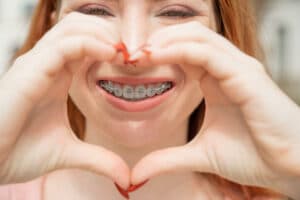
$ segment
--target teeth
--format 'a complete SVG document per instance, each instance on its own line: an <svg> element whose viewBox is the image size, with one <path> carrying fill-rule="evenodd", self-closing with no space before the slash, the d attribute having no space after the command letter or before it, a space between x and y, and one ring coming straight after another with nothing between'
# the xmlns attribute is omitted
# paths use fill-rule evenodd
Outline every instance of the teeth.
<svg viewBox="0 0 300 200"><path fill-rule="evenodd" d="M123 91L120 85L116 84L113 86L113 92L115 96L120 97L123 95Z"/></svg>
<svg viewBox="0 0 300 200"><path fill-rule="evenodd" d="M135 95L134 88L130 86L126 85L123 87L123 97L127 99L131 99L130 100L134 98Z"/></svg>
<svg viewBox="0 0 300 200"><path fill-rule="evenodd" d="M107 86L106 86L108 91L111 93L115 92L114 91L114 86L112 82L110 81L109 80Z"/></svg>
<svg viewBox="0 0 300 200"><path fill-rule="evenodd" d="M171 83L167 82L169 83L164 83L163 86L166 90L167 89L171 88Z"/></svg>
<svg viewBox="0 0 300 200"><path fill-rule="evenodd" d="M150 84L146 86L144 85L131 86L129 85L123 85L116 83L111 82L113 81L100 81L100 86L108 92L113 94L114 96L127 100L133 101L137 101L152 97L156 95L159 95L163 93L173 86L171 82L167 82L156 84Z"/></svg>
<svg viewBox="0 0 300 200"><path fill-rule="evenodd" d="M139 85L141 86L137 86L135 89L135 98L137 99L141 99L145 98L147 94L147 90L144 85Z"/></svg>
<svg viewBox="0 0 300 200"><path fill-rule="evenodd" d="M156 89L156 94L158 95L162 94L165 90L163 86L163 84L158 84L155 89Z"/></svg>
<svg viewBox="0 0 300 200"><path fill-rule="evenodd" d="M152 97L155 96L156 92L155 86L153 85L149 85L149 87L147 89L147 95L148 97Z"/></svg>

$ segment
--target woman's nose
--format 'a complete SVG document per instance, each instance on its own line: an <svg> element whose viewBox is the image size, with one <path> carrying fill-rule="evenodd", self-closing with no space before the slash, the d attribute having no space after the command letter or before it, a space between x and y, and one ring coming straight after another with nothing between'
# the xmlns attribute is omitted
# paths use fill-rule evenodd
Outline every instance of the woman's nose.
<svg viewBox="0 0 300 200"><path fill-rule="evenodd" d="M129 53L131 55L134 53L141 47L145 44L149 33L149 27L146 16L142 15L142 13L139 7L131 7L124 15L122 21L121 30L121 38L123 42L126 46Z"/></svg>

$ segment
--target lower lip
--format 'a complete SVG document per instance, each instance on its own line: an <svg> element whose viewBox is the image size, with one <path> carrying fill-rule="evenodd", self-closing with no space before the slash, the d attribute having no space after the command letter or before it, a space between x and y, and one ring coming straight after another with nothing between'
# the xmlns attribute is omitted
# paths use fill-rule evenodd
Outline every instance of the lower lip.
<svg viewBox="0 0 300 200"><path fill-rule="evenodd" d="M100 86L97 83L97 87L98 87L100 92L110 104L121 110L128 112L141 112L149 110L159 105L163 102L170 96L176 86L173 83L173 87L165 92L159 95L157 95L148 99L133 102L131 101L127 101L116 97L109 93Z"/></svg>

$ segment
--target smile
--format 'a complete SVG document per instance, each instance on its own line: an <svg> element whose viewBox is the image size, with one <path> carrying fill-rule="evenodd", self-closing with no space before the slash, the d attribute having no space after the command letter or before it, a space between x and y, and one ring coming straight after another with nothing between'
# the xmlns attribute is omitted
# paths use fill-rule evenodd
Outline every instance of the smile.
<svg viewBox="0 0 300 200"><path fill-rule="evenodd" d="M139 112L148 110L157 106L163 102L171 93L175 87L174 81L170 80L142 80L131 80L117 79L115 80L109 79L107 80L99 80L97 83L99 89L101 93L105 98L108 102L119 109L129 112Z"/></svg>
<svg viewBox="0 0 300 200"><path fill-rule="evenodd" d="M142 100L151 98L155 96L163 94L165 92L171 88L172 88L172 83L170 82L166 82L154 84L140 85L124 85L115 82L102 80L103 81L99 81L99 85L106 91L118 98L129 101L140 101Z"/></svg>

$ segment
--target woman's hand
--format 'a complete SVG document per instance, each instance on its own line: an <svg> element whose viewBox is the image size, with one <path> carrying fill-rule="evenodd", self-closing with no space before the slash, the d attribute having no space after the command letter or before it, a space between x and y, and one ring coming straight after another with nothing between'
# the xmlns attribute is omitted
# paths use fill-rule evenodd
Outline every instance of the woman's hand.
<svg viewBox="0 0 300 200"><path fill-rule="evenodd" d="M300 108L280 90L267 74L260 62L245 54L224 38L196 21L184 24L170 26L153 34L147 42L150 46L147 50L149 58L153 64L182 64L186 72L198 79L206 104L206 111L203 125L197 136L189 143L184 146L165 149L151 153L142 159L134 168L132 172L132 183L135 184L163 173L185 170L213 173L244 185L260 186L275 190L299 199L300 175ZM135 59L140 56L133 56Z"/></svg>
<svg viewBox="0 0 300 200"><path fill-rule="evenodd" d="M79 168L107 176L126 189L129 184L129 169L123 160L111 151L85 143L79 140L72 131L67 116L67 104L68 92L73 76L79 67L87 67L89 62L98 61L107 61L113 59L117 53L113 46L119 40L103 19L77 13L71 13L63 19L46 34L35 46L32 50L17 59L9 71L0 79L0 103L1 107L0 118L1 136L0 149L0 183L3 184L27 181L57 169L68 168Z"/></svg>

